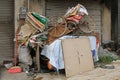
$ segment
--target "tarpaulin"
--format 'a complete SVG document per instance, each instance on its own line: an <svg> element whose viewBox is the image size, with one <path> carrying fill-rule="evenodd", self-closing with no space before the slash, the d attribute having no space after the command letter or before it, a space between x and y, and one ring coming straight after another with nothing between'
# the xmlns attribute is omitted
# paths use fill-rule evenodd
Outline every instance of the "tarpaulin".
<svg viewBox="0 0 120 80"><path fill-rule="evenodd" d="M90 41L91 51L94 51L94 53L92 53L94 60L94 61L98 61L98 56L96 50L96 38L93 36L78 36L80 37L76 36L64 36L56 40L52 43L49 45L45 45L41 53L41 55L43 55L49 58L50 60L50 64L52 64L55 68L60 69L64 69L64 63L62 50L62 46L61 42L63 39L72 38L79 38L88 37Z"/></svg>

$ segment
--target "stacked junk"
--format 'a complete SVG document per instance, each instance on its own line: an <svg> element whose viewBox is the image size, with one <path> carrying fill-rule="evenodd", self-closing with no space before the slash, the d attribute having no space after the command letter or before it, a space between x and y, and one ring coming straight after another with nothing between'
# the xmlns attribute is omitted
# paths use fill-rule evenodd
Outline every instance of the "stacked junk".
<svg viewBox="0 0 120 80"><path fill-rule="evenodd" d="M60 17L54 21L55 22L52 26L50 23L52 23L51 19L47 19L47 18L35 12L29 12L27 13L24 25L23 25L18 29L18 33L17 35L18 41L16 38L18 45L17 49L18 57L18 61L14 61L17 63L15 65L21 66L23 71L27 73L44 72L49 72L53 71L58 72L61 70L64 70L65 72L66 77L69 77L84 72L95 69L94 68L94 62L98 61L98 57L97 53L99 45L99 41L97 36L94 33L95 25L95 20L90 16L89 15L86 8L82 5L81 4L77 4L76 6L69 9L67 11L64 16ZM22 65L23 63L24 65L24 66ZM48 24L49 22L49 26ZM19 65L18 63L19 61Z"/></svg>

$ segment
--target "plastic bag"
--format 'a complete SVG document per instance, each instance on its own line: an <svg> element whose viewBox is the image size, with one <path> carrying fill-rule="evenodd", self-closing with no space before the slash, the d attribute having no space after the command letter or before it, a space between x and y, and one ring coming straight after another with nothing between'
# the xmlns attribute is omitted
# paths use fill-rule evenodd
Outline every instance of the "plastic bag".
<svg viewBox="0 0 120 80"><path fill-rule="evenodd" d="M47 19L47 18L44 17L44 16L37 14L39 13L32 12L31 14L42 23L43 23L45 26L48 20Z"/></svg>
<svg viewBox="0 0 120 80"><path fill-rule="evenodd" d="M19 46L18 51L19 56L18 54L19 58L19 62L26 63L24 64L31 65L32 63L32 58L31 58L29 49L25 46Z"/></svg>

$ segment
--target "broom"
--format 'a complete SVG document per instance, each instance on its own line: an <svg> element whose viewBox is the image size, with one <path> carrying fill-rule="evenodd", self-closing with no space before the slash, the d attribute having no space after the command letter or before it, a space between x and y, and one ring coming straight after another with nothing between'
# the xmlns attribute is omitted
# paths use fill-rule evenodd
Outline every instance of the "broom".
<svg viewBox="0 0 120 80"><path fill-rule="evenodd" d="M16 31L15 37L16 36L15 48L14 57L14 67L11 67L9 70L8 68L8 73L18 73L22 72L22 68L18 66L17 65L18 53L18 28Z"/></svg>

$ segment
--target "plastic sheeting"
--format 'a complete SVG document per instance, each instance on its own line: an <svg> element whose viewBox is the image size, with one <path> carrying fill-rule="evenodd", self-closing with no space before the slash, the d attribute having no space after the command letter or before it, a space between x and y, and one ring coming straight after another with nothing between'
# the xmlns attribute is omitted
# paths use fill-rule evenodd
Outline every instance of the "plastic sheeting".
<svg viewBox="0 0 120 80"><path fill-rule="evenodd" d="M94 61L98 61L97 48L96 42L96 38L93 36L78 36L80 37L76 36L64 36L56 40L52 43L49 45L45 45L41 53L41 55L43 55L49 58L50 60L50 64L52 64L55 68L60 69L64 69L64 62L62 50L62 44L61 43L62 39L73 38L77 38L88 37L90 41L91 49Z"/></svg>

